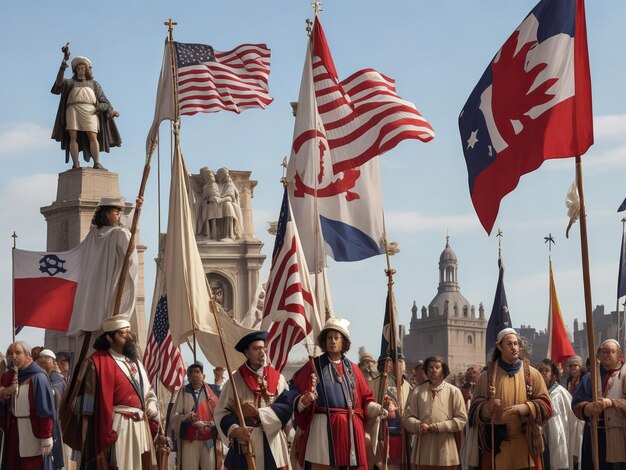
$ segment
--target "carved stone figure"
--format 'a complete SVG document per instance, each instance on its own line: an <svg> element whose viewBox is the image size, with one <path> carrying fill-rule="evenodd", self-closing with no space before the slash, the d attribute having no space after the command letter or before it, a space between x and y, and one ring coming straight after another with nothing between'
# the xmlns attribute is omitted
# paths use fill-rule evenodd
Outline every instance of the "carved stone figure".
<svg viewBox="0 0 626 470"><path fill-rule="evenodd" d="M121 138L113 119L119 116L106 97L99 83L93 79L92 64L88 58L81 56L75 57L71 62L73 77L65 80L64 75L70 55L68 44L61 49L64 55L57 77L50 92L61 96L60 101L51 138L61 143L61 148L66 151L66 163L71 155L73 164L72 168L80 168L78 157L80 151L84 152L83 157L88 163L93 157L95 169L104 169L100 163L99 156L100 150L108 153L111 147L121 147Z"/></svg>
<svg viewBox="0 0 626 470"><path fill-rule="evenodd" d="M223 167L218 170L217 175L217 182L219 185L220 191L219 208L221 217L217 223L220 239L232 240L236 240L241 238L243 234L242 215L240 204L239 192L236 187L231 177L227 168Z"/></svg>
<svg viewBox="0 0 626 470"><path fill-rule="evenodd" d="M218 240L219 236L217 229L217 220L221 217L219 207L220 189L216 181L214 172L207 167L202 167L199 175L191 175L192 185L195 198L194 210L195 224L195 235L207 237L212 240Z"/></svg>

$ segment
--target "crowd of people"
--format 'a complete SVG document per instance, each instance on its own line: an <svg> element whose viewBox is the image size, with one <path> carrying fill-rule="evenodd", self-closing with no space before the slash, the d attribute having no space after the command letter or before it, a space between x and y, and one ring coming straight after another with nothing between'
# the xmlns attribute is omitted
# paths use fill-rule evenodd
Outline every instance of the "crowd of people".
<svg viewBox="0 0 626 470"><path fill-rule="evenodd" d="M0 411L2 435L2 469L112 469L121 470L163 468L214 470L263 469L357 470L384 469L594 469L592 451L593 420L597 421L599 464L602 469L626 469L626 370L620 344L612 338L601 343L597 350L600 384L597 400L593 400L593 382L580 357L569 357L562 368L547 358L534 367L524 358L523 344L513 328L501 330L489 365L469 367L464 376L452 375L444 358L435 355L418 362L408 378L400 355L397 361L361 352L358 365L345 357L352 344L347 319L330 318L316 340L322 354L306 362L289 380L268 364L266 346L267 332L257 331L244 336L234 348L242 354L242 363L228 380L222 367L213 370L215 384L207 382L203 364L195 361L186 368L187 382L172 400L167 411L159 412L156 394L143 366L128 320L124 316L105 319L90 356L70 375L71 354L30 346L21 340L13 342L0 362Z"/></svg>

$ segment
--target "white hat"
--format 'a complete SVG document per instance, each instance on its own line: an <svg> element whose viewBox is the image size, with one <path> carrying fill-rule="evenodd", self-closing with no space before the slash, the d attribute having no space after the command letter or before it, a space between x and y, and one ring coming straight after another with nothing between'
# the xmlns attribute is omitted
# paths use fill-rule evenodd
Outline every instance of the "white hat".
<svg viewBox="0 0 626 470"><path fill-rule="evenodd" d="M338 331L344 335L348 339L350 339L350 335L348 329L350 323L348 320L334 317L327 320L321 332L331 329Z"/></svg>
<svg viewBox="0 0 626 470"><path fill-rule="evenodd" d="M56 356L51 350L47 349L44 349L40 351L39 356L42 357L49 357L53 359L54 360L56 360Z"/></svg>
<svg viewBox="0 0 626 470"><path fill-rule="evenodd" d="M599 350L605 346L607 344L611 344L615 346L616 348L621 350L621 347L618 341L614 339L606 339L599 345L598 350Z"/></svg>
<svg viewBox="0 0 626 470"><path fill-rule="evenodd" d="M73 60L72 58L71 65L73 71L80 63L83 63L87 65L87 67L91 68L92 67L92 63L87 57L81 56L76 56Z"/></svg>
<svg viewBox="0 0 626 470"><path fill-rule="evenodd" d="M127 317L121 315L117 315L104 320L102 324L102 331L107 332L117 331L117 330L130 327L130 323Z"/></svg>
<svg viewBox="0 0 626 470"><path fill-rule="evenodd" d="M500 343L504 337L510 334L515 334L517 337L517 333L515 329L511 328L505 328L498 333L496 340L496 344Z"/></svg>
<svg viewBox="0 0 626 470"><path fill-rule="evenodd" d="M97 207L114 207L123 210L124 214L128 215L133 209L133 204L127 203L123 197L102 197Z"/></svg>

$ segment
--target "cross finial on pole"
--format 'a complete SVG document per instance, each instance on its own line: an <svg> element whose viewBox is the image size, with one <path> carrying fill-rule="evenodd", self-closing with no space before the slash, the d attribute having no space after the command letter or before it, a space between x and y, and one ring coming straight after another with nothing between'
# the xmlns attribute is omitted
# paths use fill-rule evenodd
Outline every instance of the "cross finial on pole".
<svg viewBox="0 0 626 470"><path fill-rule="evenodd" d="M164 22L164 25L168 27L169 39L171 41L173 41L173 34L174 26L178 25L177 24L177 22L174 22L170 17L169 20L166 22Z"/></svg>
<svg viewBox="0 0 626 470"><path fill-rule="evenodd" d="M553 246L555 243L555 241L552 236L550 232L549 235L546 237L544 237L544 243L548 243L549 247L549 253L551 253L552 244Z"/></svg>
<svg viewBox="0 0 626 470"><path fill-rule="evenodd" d="M504 235L502 230L499 227L496 235L498 238L498 255L499 261L502 257L502 239Z"/></svg>
<svg viewBox="0 0 626 470"><path fill-rule="evenodd" d="M18 237L18 236L14 230L13 233L11 236L13 239L13 248L16 248L16 240Z"/></svg>

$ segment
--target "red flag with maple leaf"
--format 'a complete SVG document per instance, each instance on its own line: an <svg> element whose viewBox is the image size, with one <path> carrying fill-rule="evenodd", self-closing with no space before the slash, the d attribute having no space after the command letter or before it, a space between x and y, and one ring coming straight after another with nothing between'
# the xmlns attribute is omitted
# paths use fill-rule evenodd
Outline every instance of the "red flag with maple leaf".
<svg viewBox="0 0 626 470"><path fill-rule="evenodd" d="M502 198L516 187L522 175L537 169L546 159L570 157L584 154L593 143L591 87L583 0L542 0L535 7L498 52L472 92L460 114L459 125L468 174L471 198L482 225L489 234L492 230Z"/></svg>

